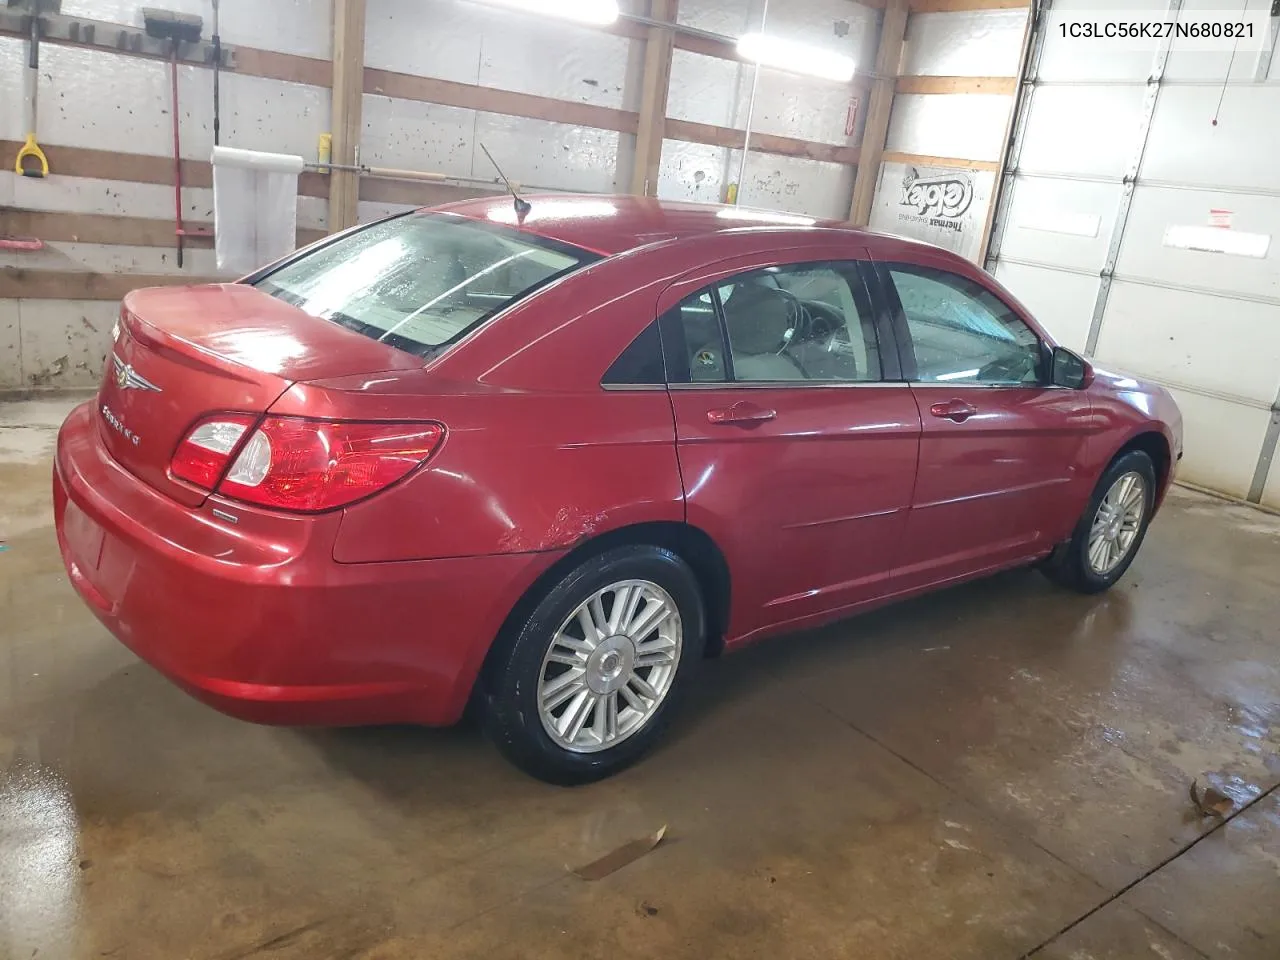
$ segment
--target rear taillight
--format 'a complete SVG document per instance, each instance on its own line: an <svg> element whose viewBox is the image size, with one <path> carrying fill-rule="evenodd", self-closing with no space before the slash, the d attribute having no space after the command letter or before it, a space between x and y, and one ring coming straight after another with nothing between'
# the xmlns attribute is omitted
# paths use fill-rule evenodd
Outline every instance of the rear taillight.
<svg viewBox="0 0 1280 960"><path fill-rule="evenodd" d="M243 424L237 417L218 416L196 426L175 455L172 473L208 489L226 472L216 491L228 497L272 508L302 512L324 511L352 503L397 482L434 454L443 437L444 427L431 423L374 423L319 421L286 417L266 417L247 440L241 440L252 419ZM219 463L210 462L202 471L192 466L179 469L179 458L185 455L192 464L199 462L191 450L209 452L213 436L229 441L234 426L241 427ZM237 454L228 467L231 454Z"/></svg>
<svg viewBox="0 0 1280 960"><path fill-rule="evenodd" d="M171 475L207 490L212 490L228 466L231 455L240 443L245 431L252 427L257 418L249 415L226 414L200 422L190 431L173 456L170 468Z"/></svg>

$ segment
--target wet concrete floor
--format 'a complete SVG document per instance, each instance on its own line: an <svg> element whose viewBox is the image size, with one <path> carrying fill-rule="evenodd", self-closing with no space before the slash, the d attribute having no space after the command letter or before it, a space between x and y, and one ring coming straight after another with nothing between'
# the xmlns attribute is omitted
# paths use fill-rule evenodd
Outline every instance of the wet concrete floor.
<svg viewBox="0 0 1280 960"><path fill-rule="evenodd" d="M572 791L544 786L507 767L471 724L455 729L291 730L253 726L223 717L186 697L114 641L79 603L63 575L49 521L48 478L53 429L69 404L44 400L0 409L0 713L0 958L231 958L808 957L1103 960L1280 957L1280 518L1176 490L1130 574L1110 595L1087 599L1058 590L1034 572L1015 572L810 633L781 638L705 666L697 695L655 755L612 781ZM567 871L665 823L669 838L654 851L604 880L586 883ZM1225 823L1195 815L1187 791L1193 777L1209 778L1238 803Z"/></svg>

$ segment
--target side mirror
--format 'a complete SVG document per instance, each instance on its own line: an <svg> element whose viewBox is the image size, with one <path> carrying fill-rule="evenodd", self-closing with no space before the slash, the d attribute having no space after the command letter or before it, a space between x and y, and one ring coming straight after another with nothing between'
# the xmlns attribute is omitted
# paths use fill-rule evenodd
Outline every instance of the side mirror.
<svg viewBox="0 0 1280 960"><path fill-rule="evenodd" d="M1059 346L1053 348L1051 362L1051 375L1050 380L1053 385L1079 390L1085 389L1092 383L1094 376L1092 365L1086 360L1068 349Z"/></svg>

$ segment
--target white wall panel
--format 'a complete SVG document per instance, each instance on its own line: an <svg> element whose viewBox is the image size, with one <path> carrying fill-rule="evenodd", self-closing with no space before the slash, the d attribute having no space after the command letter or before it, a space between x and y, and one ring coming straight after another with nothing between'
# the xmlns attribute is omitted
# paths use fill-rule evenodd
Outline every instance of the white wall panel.
<svg viewBox="0 0 1280 960"><path fill-rule="evenodd" d="M366 66L615 108L621 108L630 40L566 21L455 0L375 0L370 4L366 30Z"/></svg>
<svg viewBox="0 0 1280 960"><path fill-rule="evenodd" d="M1025 171L1068 172L1080 174L1122 176L1136 148L1144 89L1140 87L1062 87L1046 86L1037 90L1027 124L1020 165Z"/></svg>
<svg viewBox="0 0 1280 960"><path fill-rule="evenodd" d="M1119 184L1071 181L1023 176L1016 179L1012 192L1008 218L1001 244L1001 255L1080 269L1099 271L1104 263L1121 191ZM1082 235L1076 231L1097 228L1093 236Z"/></svg>
<svg viewBox="0 0 1280 960"><path fill-rule="evenodd" d="M1224 400L1200 395L1176 388L1171 390L1184 418L1184 459L1179 466L1178 475L1180 479L1241 498L1248 494L1270 417L1267 411L1246 407Z"/></svg>
<svg viewBox="0 0 1280 960"><path fill-rule="evenodd" d="M476 111L448 106L372 95L366 95L363 99L362 161L371 165L426 171L438 171L463 176L471 176L474 156L478 149L475 144Z"/></svg>
<svg viewBox="0 0 1280 960"><path fill-rule="evenodd" d="M615 181L619 134L615 132L530 119L482 113L477 117L476 138L487 146L512 180L535 186L587 192L613 192L618 188ZM488 177L493 174L481 152L474 161L474 175Z"/></svg>
<svg viewBox="0 0 1280 960"><path fill-rule="evenodd" d="M1280 298L1280 197L1250 197L1241 195L1169 189L1139 185L1135 192L1117 266L1118 273L1245 294ZM1174 248L1163 245L1164 232L1171 226L1208 226L1210 209L1233 211L1233 230L1270 235L1273 240L1266 259ZM1280 346L1280 316L1271 326L1271 334Z"/></svg>
<svg viewBox="0 0 1280 960"><path fill-rule="evenodd" d="M895 97L886 146L887 150L971 160L999 160L1012 101L1010 96L979 94L955 94L951 95L899 95Z"/></svg>
<svg viewBox="0 0 1280 960"><path fill-rule="evenodd" d="M1244 301L1223 301L1212 296L1164 289L1116 280L1113 285L1096 352L1101 362L1113 362L1139 375L1146 374L1165 381L1196 386L1220 394L1239 397L1270 405L1280 385L1280 307Z"/></svg>
<svg viewBox="0 0 1280 960"><path fill-rule="evenodd" d="M105 52L47 44L41 50L41 84L39 98L39 138L44 143L163 156L172 155L171 98L168 64ZM329 127L329 90L321 88L229 73L222 74L222 141L227 146L292 153L313 159L319 134ZM182 156L191 159L209 160L212 144L212 81L210 72L199 67L179 66L179 94L182 124Z"/></svg>
<svg viewBox="0 0 1280 960"><path fill-rule="evenodd" d="M825 219L847 219L855 169L845 165L790 157L753 153L748 158L740 199L743 205ZM659 198L712 203L721 202L726 185L737 180L741 152L718 147L667 140L663 145L658 188Z"/></svg>
<svg viewBox="0 0 1280 960"><path fill-rule="evenodd" d="M1015 9L962 12L918 13L909 18L902 74L909 75L954 76L1017 76L1026 21L1026 10Z"/></svg>
<svg viewBox="0 0 1280 960"><path fill-rule="evenodd" d="M69 388L94 387L100 382L111 327L118 314L119 302L90 300L41 300L26 299L18 301L21 344L22 386Z"/></svg>
<svg viewBox="0 0 1280 960"><path fill-rule="evenodd" d="M668 116L675 119L721 126L737 126L740 113L745 124L746 105L750 94L750 69L737 62L708 57L678 49L673 51L670 90L668 101Z"/></svg>
<svg viewBox="0 0 1280 960"><path fill-rule="evenodd" d="M0 299L0 389L12 389L22 386L20 343L19 300L14 299Z"/></svg>
<svg viewBox="0 0 1280 960"><path fill-rule="evenodd" d="M715 203L721 201L726 184L737 176L737 167L728 173L728 150L713 146L664 139L660 163L657 195L662 199Z"/></svg>
<svg viewBox="0 0 1280 960"><path fill-rule="evenodd" d="M1156 109L1141 175L1146 178L1242 187L1280 189L1280 121L1280 85L1231 85L1223 92L1219 86L1169 86L1162 90ZM1211 125L1220 95L1222 103L1218 126Z"/></svg>
<svg viewBox="0 0 1280 960"><path fill-rule="evenodd" d="M850 166L785 156L750 153L746 167L746 173L740 194L740 202L745 205L826 219L847 220L856 169ZM736 178L740 155L739 150L730 153L732 177Z"/></svg>
<svg viewBox="0 0 1280 960"><path fill-rule="evenodd" d="M752 121L753 131L835 144L855 143L864 120L868 104L864 96L859 103L855 137L845 136L845 125L852 92L847 86L819 79L802 77L773 70L763 70L757 92L755 112ZM754 67L675 49L673 56L671 86L668 103L668 117L680 120L745 129L749 108Z"/></svg>
<svg viewBox="0 0 1280 960"><path fill-rule="evenodd" d="M0 99L0 138L14 140L25 139L25 100L23 78L25 63L25 45L21 40L0 36L0 90L6 93Z"/></svg>
<svg viewBox="0 0 1280 960"><path fill-rule="evenodd" d="M1031 312L1034 316L1059 343L1071 349L1083 350L1086 343L1090 320L1099 282L1098 278L1001 261L997 265L996 276Z"/></svg>
<svg viewBox="0 0 1280 960"><path fill-rule="evenodd" d="M221 0L219 33L225 45L241 45L324 59L331 58L331 0L271 0L267 3L256 0ZM163 0L162 4L149 0L63 0L62 12L67 15L108 21L141 27L143 23L141 9L146 6L158 6L168 10L200 16L204 19L204 39L212 38L212 9L210 0Z"/></svg>

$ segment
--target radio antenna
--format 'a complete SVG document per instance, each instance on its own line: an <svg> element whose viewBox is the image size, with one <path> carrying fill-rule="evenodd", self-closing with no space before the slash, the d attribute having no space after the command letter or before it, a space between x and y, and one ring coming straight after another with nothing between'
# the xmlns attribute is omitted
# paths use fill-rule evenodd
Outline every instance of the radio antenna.
<svg viewBox="0 0 1280 960"><path fill-rule="evenodd" d="M481 148L497 172L514 200L514 206L518 224L522 226L524 221L532 209L531 204L519 196L518 192L506 176L490 152L484 144L480 143Z"/></svg>

